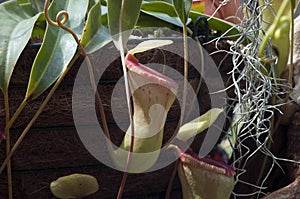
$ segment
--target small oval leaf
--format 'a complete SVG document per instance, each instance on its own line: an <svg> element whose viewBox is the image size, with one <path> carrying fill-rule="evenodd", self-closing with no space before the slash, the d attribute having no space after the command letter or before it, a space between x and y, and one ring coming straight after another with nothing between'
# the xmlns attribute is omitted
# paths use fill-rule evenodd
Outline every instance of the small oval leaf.
<svg viewBox="0 0 300 199"><path fill-rule="evenodd" d="M70 174L72 175L64 176L59 178L55 181L51 182L50 187L52 193L57 197L62 199L66 199L75 198L73 199L81 198L96 192L98 191L99 187L98 183L96 178L90 175L82 174Z"/></svg>

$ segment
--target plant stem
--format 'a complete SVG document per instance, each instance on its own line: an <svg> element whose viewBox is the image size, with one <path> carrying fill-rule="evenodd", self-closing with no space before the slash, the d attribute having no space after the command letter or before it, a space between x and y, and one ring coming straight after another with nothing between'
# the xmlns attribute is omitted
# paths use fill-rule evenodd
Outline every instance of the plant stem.
<svg viewBox="0 0 300 199"><path fill-rule="evenodd" d="M109 141L107 142L109 150L113 150L112 144L111 144L110 140L111 140L109 131L105 114L104 108L101 97L98 91L96 81L95 83L95 79L92 65L90 60L84 49L80 43L81 54L82 53L86 60L89 73L90 78L90 82L96 95L96 98L99 105L101 121L102 121L104 132Z"/></svg>
<svg viewBox="0 0 300 199"><path fill-rule="evenodd" d="M128 110L129 117L131 130L131 137L130 146L129 150L125 169L119 189L117 197L117 199L121 199L123 194L126 182L128 175L128 169L130 165L132 157L132 153L134 148L134 134L135 136L134 130L133 113L132 106L130 100L130 90L125 60L124 53L124 46L123 42L122 33L119 34L119 38L120 44L119 42L121 60L122 64L123 73L124 77L125 87L126 98ZM123 5L125 5L127 0L123 0L121 6L122 6L121 10L120 17L124 15L124 10ZM122 30L122 23L119 23L119 29L121 33ZM122 21L122 17L118 20Z"/></svg>
<svg viewBox="0 0 300 199"><path fill-rule="evenodd" d="M11 199L13 198L12 183L12 175L11 166L11 162L10 159L7 163L7 173L8 191L9 199ZM4 99L5 109L6 125L9 122L10 118L9 98L8 94L8 91L6 88L6 91L4 93ZM6 154L7 156L10 152L10 136L9 129L5 128L6 144Z"/></svg>
<svg viewBox="0 0 300 199"><path fill-rule="evenodd" d="M130 91L128 77L126 67L125 59L124 55L124 51L121 34L120 35L120 39L121 43L120 48L120 53L123 71L125 84L126 98L128 110L129 117L130 121L131 133L131 141L127 159L125 170L122 178L121 185L120 185L117 197L117 199L121 199L125 186L128 175L128 168L129 168L132 157L132 154L134 146L134 124L132 115L132 108L130 100Z"/></svg>
<svg viewBox="0 0 300 199"><path fill-rule="evenodd" d="M188 53L187 34L188 29L186 25L187 24L183 24L183 34L184 52L184 74L183 91L183 95L181 111L181 115L179 121L179 122L176 128L174 137L175 137L178 131L184 120L186 103L187 91L188 72ZM176 174L178 166L178 160L177 160L175 165L174 166L173 172L169 182L166 195L165 194L165 199L166 199L170 198L170 194L174 178ZM200 81L198 86L197 89L199 91L201 85L201 81ZM194 103L194 100L196 99L193 99L192 103ZM189 110L189 112L188 115L190 112Z"/></svg>
<svg viewBox="0 0 300 199"><path fill-rule="evenodd" d="M56 16L56 22L52 21L48 14L48 9L50 2L50 0L46 0L44 6L44 11L46 20L50 25L59 27L70 33L72 35L78 46L82 55L83 55L87 64L88 69L90 78L90 82L94 91L96 95L96 98L99 104L100 114L101 119L103 126L105 135L107 136L108 140L110 140L110 136L106 118L103 105L100 94L99 93L97 89L97 84L96 84L92 65L90 60L84 48L76 34L73 30L68 27L64 25L67 21L68 19L68 12L64 11L60 11ZM107 142L109 150L112 151L112 147L111 142ZM62 20L60 19L64 17Z"/></svg>
<svg viewBox="0 0 300 199"><path fill-rule="evenodd" d="M6 125L5 128L5 132L8 131L9 133L9 130L13 124L20 114L27 104L27 100L29 100L25 98L19 106L17 110L15 112L12 117Z"/></svg>
<svg viewBox="0 0 300 199"><path fill-rule="evenodd" d="M73 30L68 27L64 25L67 21L68 19L68 12L64 11L60 11L56 16L56 22L52 21L49 16L48 13L48 9L50 2L50 0L46 0L44 6L44 12L46 20L49 24L53 26L57 26L65 30L71 34L76 42L79 48L81 53L84 57L87 64L88 70L89 72L90 82L94 91L95 92L97 101L99 105L100 113L101 120L103 125L104 131L105 134L108 139L107 143L109 152L113 154L113 149L110 137L109 131L105 114L103 105L102 100L97 88L97 84L96 84L92 65L90 60L84 48L76 34ZM70 66L69 64L68 67L73 65L73 62ZM60 19L64 16L63 20ZM73 59L76 60L77 58ZM79 53L78 56L79 58Z"/></svg>
<svg viewBox="0 0 300 199"><path fill-rule="evenodd" d="M170 197L172 189L173 184L177 171L179 163L179 161L181 160L177 159L173 168L173 169L168 185L165 197L165 199L170 199Z"/></svg>
<svg viewBox="0 0 300 199"><path fill-rule="evenodd" d="M188 73L188 52L187 35L187 28L186 24L183 24L183 33L184 51L184 74L183 91L183 96L182 103L181 112L180 127L184 119L185 110L186 106L187 93L187 89Z"/></svg>
<svg viewBox="0 0 300 199"><path fill-rule="evenodd" d="M64 70L62 74L55 83L47 96L31 120L27 125L18 139L10 151L7 155L6 159L5 159L0 168L0 174L1 174L3 170L10 160L10 159L19 146L22 142L24 138L27 134L34 123L39 116L43 111L46 106L54 93L64 78L66 74L67 74L71 67L80 55L80 53L76 53L76 54L71 61L67 67L66 70Z"/></svg>
<svg viewBox="0 0 300 199"><path fill-rule="evenodd" d="M293 66L294 52L294 44L295 26L294 22L295 14L293 9L291 12L291 17L292 21L291 26L291 30L290 39L291 37L290 44L290 55L289 72L288 81L289 87L287 89L287 94L285 99L287 103L292 89L293 78L294 64Z"/></svg>
<svg viewBox="0 0 300 199"><path fill-rule="evenodd" d="M128 173L126 170L123 175L122 179L118 192L117 199L121 199L124 191L128 175Z"/></svg>
<svg viewBox="0 0 300 199"><path fill-rule="evenodd" d="M195 103L197 96L198 96L202 85L204 72L204 59L203 50L200 42L197 37L196 40L196 41L199 48L201 63L200 68L201 66L200 75L199 82L198 82L195 92L196 96L195 94L192 100L191 105L187 113L187 117L189 117L192 111L194 103ZM190 30L189 31L190 33Z"/></svg>

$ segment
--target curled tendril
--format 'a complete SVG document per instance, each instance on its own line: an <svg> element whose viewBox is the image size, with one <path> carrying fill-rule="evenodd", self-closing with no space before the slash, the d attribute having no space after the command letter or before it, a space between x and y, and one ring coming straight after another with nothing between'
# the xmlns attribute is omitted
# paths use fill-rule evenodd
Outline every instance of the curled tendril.
<svg viewBox="0 0 300 199"><path fill-rule="evenodd" d="M55 26L60 26L59 23L61 24L65 24L68 20L69 17L67 12L65 11L60 11L57 16L56 18L56 22L54 21L49 17L48 10L50 2L50 0L46 0L44 6L44 14L47 21L50 25ZM60 18L63 16L64 17L63 20L60 21Z"/></svg>
<svg viewBox="0 0 300 199"><path fill-rule="evenodd" d="M49 17L48 10L50 2L50 0L46 0L44 6L44 13L46 20L50 25L62 28L71 34L79 47L81 53L84 57L88 67L90 78L91 83L93 88L96 93L96 97L99 104L101 119L103 122L104 131L106 135L109 139L110 141L110 136L109 132L106 118L101 98L99 93L97 90L97 84L96 84L92 66L91 62L88 55L87 55L86 51L80 41L78 37L74 31L65 25L69 18L67 11L60 11L56 16L56 22L55 22ZM110 145L110 142L107 143ZM112 149L112 146L109 147Z"/></svg>
<svg viewBox="0 0 300 199"><path fill-rule="evenodd" d="M68 21L69 17L68 13L65 11L61 11L57 14L56 19L58 26L62 27L60 26L62 26ZM61 21L62 16L63 18Z"/></svg>
<svg viewBox="0 0 300 199"><path fill-rule="evenodd" d="M54 21L49 17L48 10L50 4L50 0L46 0L44 6L44 13L46 20L50 25L54 26L59 27L65 30L71 34L75 40L79 47L82 55L85 57L87 57L87 54L82 44L81 44L79 39L76 34L73 30L66 26L65 25L69 18L69 15L67 11L60 11L56 16L56 22Z"/></svg>

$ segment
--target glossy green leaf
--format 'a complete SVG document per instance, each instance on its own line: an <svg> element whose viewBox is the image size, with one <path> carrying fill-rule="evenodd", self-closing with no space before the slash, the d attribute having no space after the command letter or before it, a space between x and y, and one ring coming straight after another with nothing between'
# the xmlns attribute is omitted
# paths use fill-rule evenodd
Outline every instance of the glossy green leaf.
<svg viewBox="0 0 300 199"><path fill-rule="evenodd" d="M72 198L77 199L84 197L93 193L97 192L99 188L99 185L96 178L90 175L84 174L71 174L71 175L60 177L55 181L51 182L50 187L51 192L57 197L63 199L70 199Z"/></svg>
<svg viewBox="0 0 300 199"><path fill-rule="evenodd" d="M89 12L95 5L96 4L100 1L98 0L87 0L89 1L88 8Z"/></svg>
<svg viewBox="0 0 300 199"><path fill-rule="evenodd" d="M36 12L31 3L30 0L17 0L17 1L19 5L22 9L22 10L28 14L28 15L32 16L36 14Z"/></svg>
<svg viewBox="0 0 300 199"><path fill-rule="evenodd" d="M88 44L85 49L88 55L98 50L107 44L112 40L111 35L110 36L109 31L106 27L102 25L100 29L98 30L97 34L96 34L93 36Z"/></svg>
<svg viewBox="0 0 300 199"><path fill-rule="evenodd" d="M131 33L131 31L135 26L137 22L139 16L142 0L109 0L107 1L108 5L108 25L110 33L113 37L114 42L117 48L124 47L126 44ZM122 38L121 40L119 39Z"/></svg>
<svg viewBox="0 0 300 199"><path fill-rule="evenodd" d="M28 42L32 33L32 30L36 21L41 14L34 15L36 16L31 16L20 7L16 0L11 0L11 1L0 4L0 30L1 28L0 37L0 89L4 92L6 92L9 85L10 79L14 69L14 67L21 53Z"/></svg>
<svg viewBox="0 0 300 199"><path fill-rule="evenodd" d="M164 2L159 1L156 1L152 2L144 2L141 7L142 10L145 11L150 11L158 13L163 13L167 14L172 17L177 17L176 11L172 5L172 4Z"/></svg>
<svg viewBox="0 0 300 199"><path fill-rule="evenodd" d="M141 7L142 9L141 11L159 19L178 26L182 28L182 23L174 23L174 20L177 16L176 12L174 8L171 4L164 2L158 1L154 1L156 2L144 2ZM226 33L226 36L232 35L236 35L240 34L238 30L236 25L226 21L216 18L212 17L208 22L210 27L211 28L215 30L221 31L222 33ZM196 11L190 11L189 14L189 19L190 17L192 21L194 24L198 17L203 16L209 18L210 16L204 14ZM158 22L153 20L152 25L151 24L151 22L146 25L150 26L154 26ZM166 18L160 17L160 13L163 13L163 15L167 15L170 17ZM169 18L173 18L171 21Z"/></svg>
<svg viewBox="0 0 300 199"><path fill-rule="evenodd" d="M176 134L176 138L185 142L186 141L191 138L195 136L199 133L203 131L212 125L213 123L223 111L223 109L217 108L212 108L204 114L193 120L187 123L180 127L180 128L177 135Z"/></svg>
<svg viewBox="0 0 300 199"><path fill-rule="evenodd" d="M172 3L172 0L144 0L145 2L149 2L160 1L170 3Z"/></svg>
<svg viewBox="0 0 300 199"><path fill-rule="evenodd" d="M17 0L19 4L28 14L32 15L34 14L43 12L45 0Z"/></svg>
<svg viewBox="0 0 300 199"><path fill-rule="evenodd" d="M164 13L149 11L142 10L141 12L142 12L149 15L161 20L165 21L176 26L181 27L182 27L182 23L181 23L179 18L177 17L172 17L165 13ZM154 21L151 21L151 26L156 26ZM190 21L192 20L188 20L188 24Z"/></svg>
<svg viewBox="0 0 300 199"><path fill-rule="evenodd" d="M192 0L173 0L173 4L176 12L179 18L180 18L182 23L185 24L187 23L187 21L192 4Z"/></svg>
<svg viewBox="0 0 300 199"><path fill-rule="evenodd" d="M155 27L167 27L171 29L174 29L178 27L178 26L181 27L182 25L176 17L176 24L172 24L165 19L159 19L156 14L158 13L154 12L151 12L154 14L150 14L152 13L147 11L142 10L141 11L137 24L138 27L154 27L154 23L155 25Z"/></svg>
<svg viewBox="0 0 300 199"><path fill-rule="evenodd" d="M106 27L102 25L101 8L101 3L99 0L91 9L88 14L88 16L82 37L81 42L85 48L87 52L87 53L91 53L99 49L103 46L111 41L111 38L107 28Z"/></svg>
<svg viewBox="0 0 300 199"><path fill-rule="evenodd" d="M46 31L43 43L38 53L33 65L30 76L29 83L26 95L26 98L33 97L37 97L51 85L61 74L66 68L72 59L77 49L77 44L71 34L61 28L48 25ZM83 29L88 3L88 1L77 1L67 0L63 1L59 0L54 0L51 5L49 9L49 16L54 19L59 11L66 10L69 14L69 20L65 25L69 27L80 37Z"/></svg>
<svg viewBox="0 0 300 199"><path fill-rule="evenodd" d="M142 4L141 8L142 8L141 12L156 18L179 27L182 27L182 23L177 15L173 5L165 2L146 2ZM156 27L157 21L158 20L154 21L152 20L148 26L155 27Z"/></svg>

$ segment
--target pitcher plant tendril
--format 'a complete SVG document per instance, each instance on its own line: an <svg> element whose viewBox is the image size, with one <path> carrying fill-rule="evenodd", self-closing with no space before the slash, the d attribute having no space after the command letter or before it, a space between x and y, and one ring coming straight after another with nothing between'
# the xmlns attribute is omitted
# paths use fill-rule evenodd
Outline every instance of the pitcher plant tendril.
<svg viewBox="0 0 300 199"><path fill-rule="evenodd" d="M57 21L55 22L51 20L48 14L49 0L46 0L44 8L45 18L49 24L54 26L58 26L67 31L73 36L79 47L81 51L81 53L86 59L89 71L91 84L92 84L93 88L96 92L97 102L98 100L101 115L101 119L102 119L105 132L109 139L109 134L107 125L104 111L102 102L99 94L97 91L96 83L95 82L91 64L84 48L81 44L76 34L69 28L63 25L68 21L68 14L66 11L62 11L57 14L56 19ZM52 96L55 91L60 84L67 73L79 56L78 52L73 58L66 69L59 78L56 82L37 112L36 113L25 129L22 133L13 147L2 164L0 168L0 173L1 173L9 161L11 157L15 151L21 143L25 136L28 132L35 121L40 115ZM8 124L5 129L9 129L12 124L26 105L27 103L26 98L21 104L12 118ZM59 20L64 17L62 21Z"/></svg>
<svg viewBox="0 0 300 199"><path fill-rule="evenodd" d="M48 13L48 9L50 0L46 0L44 9L45 17L47 20L47 22L53 26L58 26L65 30L71 34L78 45L80 49L81 54L83 55L87 64L89 72L91 84L94 90L96 95L97 101L99 104L100 113L101 119L103 122L104 130L106 135L110 140L110 136L106 120L106 118L104 110L102 101L99 93L97 89L97 83L96 85L93 69L89 57L86 52L86 51L78 38L76 34L73 30L69 28L64 25L67 21L69 17L68 18L68 13L65 11L61 11L57 14L56 18L56 22L52 21L49 16ZM62 16L64 18L61 20Z"/></svg>

